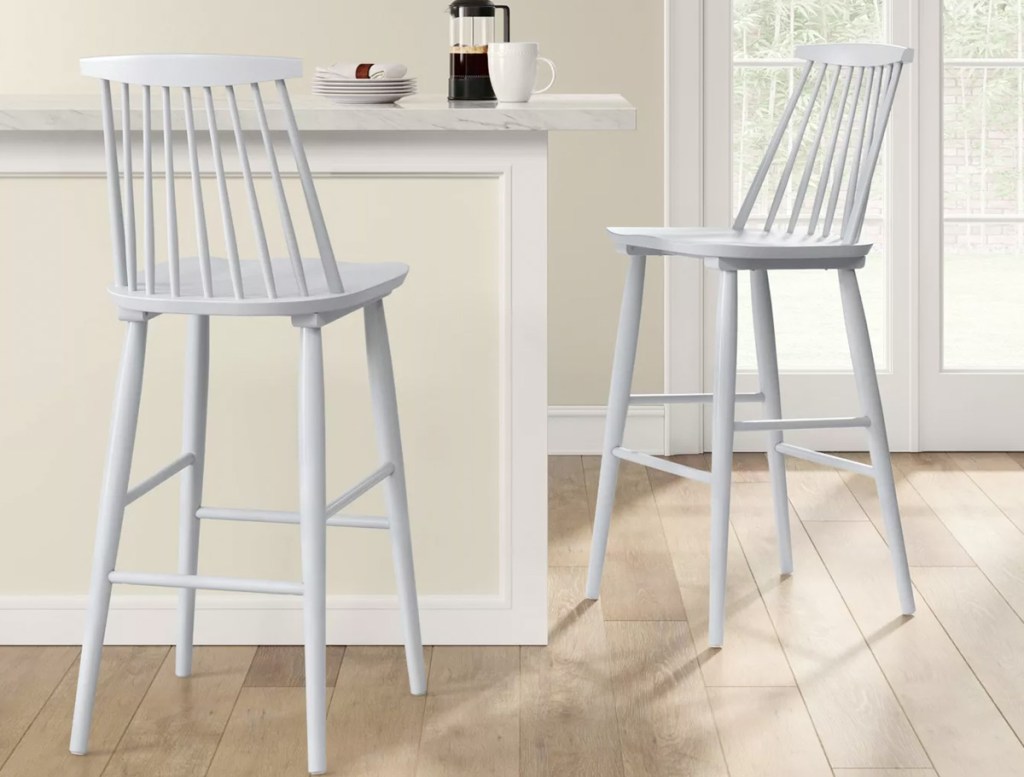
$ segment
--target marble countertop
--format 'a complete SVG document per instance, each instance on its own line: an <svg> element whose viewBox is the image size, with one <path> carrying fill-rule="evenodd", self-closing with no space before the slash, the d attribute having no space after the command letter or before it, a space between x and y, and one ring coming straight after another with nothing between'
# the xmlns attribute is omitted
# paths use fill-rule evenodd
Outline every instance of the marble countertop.
<svg viewBox="0 0 1024 777"><path fill-rule="evenodd" d="M450 104L444 96L420 95L406 98L396 105L339 105L312 95L293 95L292 100L298 125L304 131L516 131L631 130L636 129L636 109L621 95L570 95L546 94L537 96L526 104L507 104L468 102ZM97 131L102 129L100 99L98 95L0 95L0 131ZM282 112L268 100L267 107L268 121L272 129L284 130ZM257 125L254 109L239 104L242 126L255 129ZM226 105L218 105L217 121L222 130L231 127ZM184 110L179 107L171 113L175 128L184 128ZM196 128L205 128L204 114L199 108L201 101L196 101ZM132 127L141 127L141 113L133 110Z"/></svg>

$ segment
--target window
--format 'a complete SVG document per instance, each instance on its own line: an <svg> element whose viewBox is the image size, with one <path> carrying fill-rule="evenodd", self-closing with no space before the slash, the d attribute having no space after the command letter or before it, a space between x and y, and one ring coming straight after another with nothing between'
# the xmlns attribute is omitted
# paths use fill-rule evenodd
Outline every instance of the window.
<svg viewBox="0 0 1024 777"><path fill-rule="evenodd" d="M947 370L1024 370L1024 0L946 0L943 30L943 229L942 299L943 309L942 367Z"/></svg>

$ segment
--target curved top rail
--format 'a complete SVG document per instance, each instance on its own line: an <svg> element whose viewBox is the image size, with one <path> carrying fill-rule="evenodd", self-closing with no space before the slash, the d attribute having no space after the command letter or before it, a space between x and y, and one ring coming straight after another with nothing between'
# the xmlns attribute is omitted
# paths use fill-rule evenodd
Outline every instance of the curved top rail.
<svg viewBox="0 0 1024 777"><path fill-rule="evenodd" d="M906 47L888 44L858 43L842 43L838 44L818 44L798 46L795 51L796 58L829 65L860 67L870 67L890 65L896 63L906 64L913 61L914 50Z"/></svg>
<svg viewBox="0 0 1024 777"><path fill-rule="evenodd" d="M80 61L82 75L134 85L165 87L211 87L230 86L294 78L302 75L302 60L297 58L284 57L194 54L144 54L85 58Z"/></svg>

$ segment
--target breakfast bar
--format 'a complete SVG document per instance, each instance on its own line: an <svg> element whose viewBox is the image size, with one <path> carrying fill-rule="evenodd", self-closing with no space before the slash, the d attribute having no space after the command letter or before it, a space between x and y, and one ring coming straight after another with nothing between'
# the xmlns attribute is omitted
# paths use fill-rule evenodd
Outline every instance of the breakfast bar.
<svg viewBox="0 0 1024 777"><path fill-rule="evenodd" d="M547 640L547 238L548 132L621 131L636 128L635 108L618 95L541 95L524 104L450 103L442 96L415 96L394 105L342 106L301 94L292 101L338 257L342 261L400 261L411 265L409 281L389 304L425 644L544 644ZM29 249L32 231L20 228L18 209L45 199L62 251L44 259L83 267L69 272L93 279L108 260L101 105L94 96L0 97L0 197L9 205L4 238L9 252ZM229 506L241 499L293 510L297 492L293 468L294 332L277 320L243 328L213 319L211 400L224 418L210 427L206 487L214 503ZM328 539L328 639L331 644L399 644L401 639L387 544L371 532L352 531ZM358 358L361 330L344 324L326 336L328 409L328 491L374 468L375 458L364 367ZM38 365L42 378L75 387L81 400L66 424L79 424L92 451L103 432L111 371L77 361L73 338L106 337L117 359L108 300L103 293L54 288L54 309L78 316L60 366ZM208 592L198 596L196 642L219 644L292 644L302 642L301 607L294 601ZM299 560L286 527L217 527L204 528L201 564L209 549L211 573L293 577ZM175 414L146 416L147 404L179 401L181 360L160 357L144 390L135 477L165 461L180 432ZM149 591L115 594L107 632L108 644L163 644L174 641L174 597ZM173 565L173 556L131 536L158 535L174 550L176 494L168 487L127 519L121 555L139 569ZM54 606L67 610L50 642L76 642L81 636L84 608L67 596ZM37 643L45 630L39 610L0 612L5 634L31 633ZM86 465L77 499L54 495L60 509L92 504L99 463ZM222 143L237 208L245 208L233 138ZM287 146L283 113L268 102L268 121L276 143ZM272 197L265 159L251 160L261 197ZM151 337L183 339L178 323L156 319ZM64 541L88 544L93 524L85 519ZM175 143L185 144L184 110L171 116ZM289 197L301 197L296 171L283 169ZM44 194L44 181L66 179L58 197ZM254 132L257 118L242 111L242 127ZM343 412L331 416L332 398L341 395ZM226 109L216 122L222 133L231 121ZM296 224L308 246L313 233ZM239 234L240 249L251 245L251 237ZM88 456L69 449L52 456ZM175 171L184 192L188 174ZM16 429L6 446L21 445ZM267 461L268 445L279 461Z"/></svg>

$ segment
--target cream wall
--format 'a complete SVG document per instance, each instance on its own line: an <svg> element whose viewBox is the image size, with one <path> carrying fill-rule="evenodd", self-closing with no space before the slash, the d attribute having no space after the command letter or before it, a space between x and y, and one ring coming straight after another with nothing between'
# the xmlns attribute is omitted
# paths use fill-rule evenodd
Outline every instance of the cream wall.
<svg viewBox="0 0 1024 777"><path fill-rule="evenodd" d="M0 548L0 595L83 593L87 577L101 467L121 333L103 289L111 272L102 179L0 179L0 468L5 477L0 502L8 540ZM498 366L491 345L497 341L498 184L488 179L321 180L318 185L340 255L370 256L390 222L365 204L385 201L414 220L425 247L409 259L417 287L395 295L390 305L408 459L430 464L410 471L410 498L423 523L436 519L435 530L415 535L422 594L485 595L497 587L498 535L493 516L498 500ZM558 92L621 92L639 108L639 129L632 133L576 133L551 135L550 270L550 402L554 405L604 405L624 263L609 247L602 230L608 224L659 223L662 211L661 2L623 5L606 0L519 0L513 7L514 37L540 40L545 54L559 62ZM78 57L115 52L184 50L298 55L311 66L344 58L406 61L420 78L422 92L445 91L447 26L443 2L354 3L180 0L171 4L122 0L9 0L0 39L0 93L51 94L92 92L96 85L77 76ZM214 327L208 504L294 508L296 334L286 322L223 322ZM332 496L373 467L360 327L355 319L328 329L329 453ZM152 325L134 481L175 457L179 448L183 325L164 316ZM217 573L292 578L297 574L298 549L288 528L204 525L202 566ZM169 484L132 510L120 556L122 568L174 568L177 488ZM372 595L392 590L390 563L385 537L359 532L332 539L330 592ZM661 268L649 273L647 317L636 378L639 390L658 391L661 384ZM451 233L447 220L454 207L477 226ZM475 365L458 392L444 391L465 362ZM43 288L55 303L42 310L24 290ZM461 297L443 282L450 273L466 274ZM457 566L445 544L455 541L464 551ZM442 434L448 458L437 455L430 443ZM442 351L470 360L446 362L432 357ZM443 315L446 298L461 317Z"/></svg>

